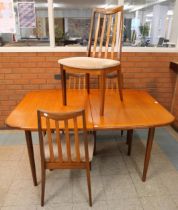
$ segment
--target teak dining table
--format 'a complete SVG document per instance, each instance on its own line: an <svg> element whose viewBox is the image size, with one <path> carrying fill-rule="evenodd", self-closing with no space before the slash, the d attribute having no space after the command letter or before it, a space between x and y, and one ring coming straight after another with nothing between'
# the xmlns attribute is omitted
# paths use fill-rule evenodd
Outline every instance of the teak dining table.
<svg viewBox="0 0 178 210"><path fill-rule="evenodd" d="M11 113L8 117L6 121L7 126L25 131L26 140L33 181L35 186L37 185L36 172L31 131L37 131L37 111L38 109L50 111L52 112L63 111L76 107L83 107L86 111L86 122L88 131L107 130L117 129L120 130L127 130L127 135L129 142L132 138L133 130L137 128L148 128L148 134L142 179L142 181L146 181L146 176L148 168L151 152L154 136L155 128L158 127L170 124L174 121L174 116L170 113L145 91L137 90L123 90L124 99L122 103L116 90L106 90L105 111L104 116L100 116L99 111L100 106L99 101L99 90L91 90L89 96L85 90L68 90L68 105L64 107L62 104L62 95L61 90L41 90L39 91L35 91L28 93ZM72 129L72 123L68 128ZM130 154L131 151L127 152Z"/></svg>

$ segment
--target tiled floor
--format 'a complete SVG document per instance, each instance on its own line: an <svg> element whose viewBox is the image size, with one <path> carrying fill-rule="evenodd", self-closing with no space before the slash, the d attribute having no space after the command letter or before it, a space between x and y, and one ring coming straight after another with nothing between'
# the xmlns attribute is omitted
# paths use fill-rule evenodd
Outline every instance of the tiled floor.
<svg viewBox="0 0 178 210"><path fill-rule="evenodd" d="M126 156L127 147L125 143L125 136L120 137L120 132L116 132L98 133L97 140L97 154L93 159L91 175L92 181L92 187L93 205L92 209L97 210L174 210L178 208L178 134L168 127L157 129L155 137L147 180L144 184L140 178L143 168L143 164L146 140L146 130L137 130L134 134L133 148L131 157ZM85 172L80 170L72 171L68 170L50 171L47 172L45 207L40 207L40 166L39 149L37 144L35 144L35 155L38 183L38 187L34 187L32 181L24 137L23 132L0 131L0 210L38 210L42 209L49 210L86 210L91 209L88 204L87 186ZM34 133L34 143L37 143L37 135Z"/></svg>

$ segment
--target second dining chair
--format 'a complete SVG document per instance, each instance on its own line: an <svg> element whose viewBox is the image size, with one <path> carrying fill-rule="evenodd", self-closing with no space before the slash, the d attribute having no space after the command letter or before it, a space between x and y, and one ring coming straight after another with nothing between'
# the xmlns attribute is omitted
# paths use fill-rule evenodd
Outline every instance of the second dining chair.
<svg viewBox="0 0 178 210"><path fill-rule="evenodd" d="M38 121L38 127L39 139L41 162L41 206L44 206L45 187L46 173L46 169L54 170L55 169L85 169L86 171L88 188L89 198L89 205L92 206L91 184L90 177L90 163L93 157L93 152L94 146L93 139L88 137L86 128L85 109L80 109L78 110L69 110L65 112L59 113L51 113L44 111L37 111ZM74 133L70 135L69 129L72 125ZM60 133L61 129L64 130L64 134ZM46 134L45 136L43 130L46 130ZM56 132L50 132L53 130Z"/></svg>
<svg viewBox="0 0 178 210"><path fill-rule="evenodd" d="M117 72L117 77L118 83L119 95L122 102L123 100L121 76L121 56L122 40L123 18L123 6L118 7L105 9L94 9L92 19L89 40L87 57L73 57L61 59L57 62L60 64L62 84L62 91L63 105L67 105L66 77L66 73L82 73L86 75L86 87L89 94L90 92L90 75L95 75L99 76L100 80L100 116L104 116L105 89L106 90L106 75L112 72Z"/></svg>

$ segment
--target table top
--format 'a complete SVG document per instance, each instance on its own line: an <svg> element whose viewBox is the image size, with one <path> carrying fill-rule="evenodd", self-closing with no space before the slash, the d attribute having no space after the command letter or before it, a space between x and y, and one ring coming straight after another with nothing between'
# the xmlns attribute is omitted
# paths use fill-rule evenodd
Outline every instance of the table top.
<svg viewBox="0 0 178 210"><path fill-rule="evenodd" d="M38 109L47 111L52 112L56 112L69 111L73 109L82 108L86 109L86 119L87 129L92 130L93 128L93 124L89 102L88 95L86 91L84 90L72 90L68 91L68 98L67 96L68 106L66 107L62 106L62 94L60 90L41 90L39 91L35 91L28 93L11 113L8 117L6 121L6 124L10 127L26 130L37 130L37 111ZM81 128L82 126L82 119L79 119L78 124L79 122L78 127ZM73 128L73 123L69 123L69 128ZM53 125L50 126L54 127Z"/></svg>
<svg viewBox="0 0 178 210"><path fill-rule="evenodd" d="M122 103L116 90L106 90L105 109L103 118L99 114L100 103L99 102L99 90L91 90L89 97L85 90L67 90L67 96L68 106L62 106L62 97L61 90L41 90L28 93L11 113L6 120L6 124L11 127L26 130L37 130L37 109L40 109L53 112L69 110L75 107L81 107L86 109L86 115L87 127L89 130L96 129L127 129L155 127L161 126L169 124L174 121L174 117L163 107L153 98L145 91L133 90L123 90L124 101ZM72 129L72 124L68 126ZM79 119L79 128L81 124Z"/></svg>
<svg viewBox="0 0 178 210"><path fill-rule="evenodd" d="M174 117L162 106L151 96L145 91L137 90L123 90L123 102L121 102L117 90L107 90L106 93L105 109L103 117L99 115L99 95L98 91L92 91L90 95L90 99L94 129L116 129L118 128L123 129L151 127L156 127L165 125L169 124L174 121Z"/></svg>

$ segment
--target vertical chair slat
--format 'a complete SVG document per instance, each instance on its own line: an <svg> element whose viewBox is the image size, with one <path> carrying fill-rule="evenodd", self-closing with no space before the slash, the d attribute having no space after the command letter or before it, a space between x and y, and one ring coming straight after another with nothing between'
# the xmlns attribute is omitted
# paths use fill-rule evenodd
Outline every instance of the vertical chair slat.
<svg viewBox="0 0 178 210"><path fill-rule="evenodd" d="M59 162L63 162L62 148L60 134L59 126L59 122L55 120L56 134L56 140L58 151L58 158Z"/></svg>
<svg viewBox="0 0 178 210"><path fill-rule="evenodd" d="M48 139L48 143L50 155L50 161L54 161L55 158L54 157L53 145L51 133L50 125L50 121L48 117L46 119L47 133Z"/></svg>
<svg viewBox="0 0 178 210"><path fill-rule="evenodd" d="M107 35L106 40L105 53L105 58L107 58L109 44L110 38L111 27L112 19L112 15L109 15L107 27Z"/></svg>
<svg viewBox="0 0 178 210"><path fill-rule="evenodd" d="M75 116L73 120L74 120L74 130L75 144L75 149L77 160L77 162L80 162L80 148L79 150L80 146L78 132L77 118Z"/></svg>
<svg viewBox="0 0 178 210"><path fill-rule="evenodd" d="M84 76L84 81L83 85L84 85L83 89L87 88L86 87L86 80Z"/></svg>
<svg viewBox="0 0 178 210"><path fill-rule="evenodd" d="M86 123L86 119L85 112L82 113L83 123L83 134L84 140L85 154L85 160L88 165L89 165L89 156L88 145L87 132Z"/></svg>
<svg viewBox="0 0 178 210"><path fill-rule="evenodd" d="M68 120L64 120L65 129L66 141L66 146L67 158L70 163L72 161L71 156L71 147L70 140L69 131L68 124Z"/></svg>
<svg viewBox="0 0 178 210"><path fill-rule="evenodd" d="M68 83L68 87L70 90L71 86L71 77L69 75Z"/></svg>
<svg viewBox="0 0 178 210"><path fill-rule="evenodd" d="M93 31L95 19L95 13L93 10L92 16L90 30L89 38L88 47L88 51L87 56L90 57L91 55L91 49L92 41Z"/></svg>
<svg viewBox="0 0 178 210"><path fill-rule="evenodd" d="M104 17L102 29L100 41L99 53L98 57L101 57L102 55L102 51L104 36L105 32L106 20L106 15L104 15Z"/></svg>
<svg viewBox="0 0 178 210"><path fill-rule="evenodd" d="M78 89L81 89L81 82L82 78L80 76L79 78L78 85Z"/></svg>
<svg viewBox="0 0 178 210"><path fill-rule="evenodd" d="M113 32L112 42L111 49L111 59L114 59L114 54L116 39L116 35L118 23L118 14L116 14L115 17L114 27Z"/></svg>
<svg viewBox="0 0 178 210"><path fill-rule="evenodd" d="M119 57L118 55L120 61L121 59L121 55L122 41L123 25L123 12L121 12L120 15L120 22L119 33L118 40L120 40L119 43L118 48L119 46L119 51L118 49Z"/></svg>
<svg viewBox="0 0 178 210"><path fill-rule="evenodd" d="M92 56L95 57L97 44L99 31L100 25L100 19L101 15L99 14L98 13L97 27L96 28L94 42L93 52Z"/></svg>

